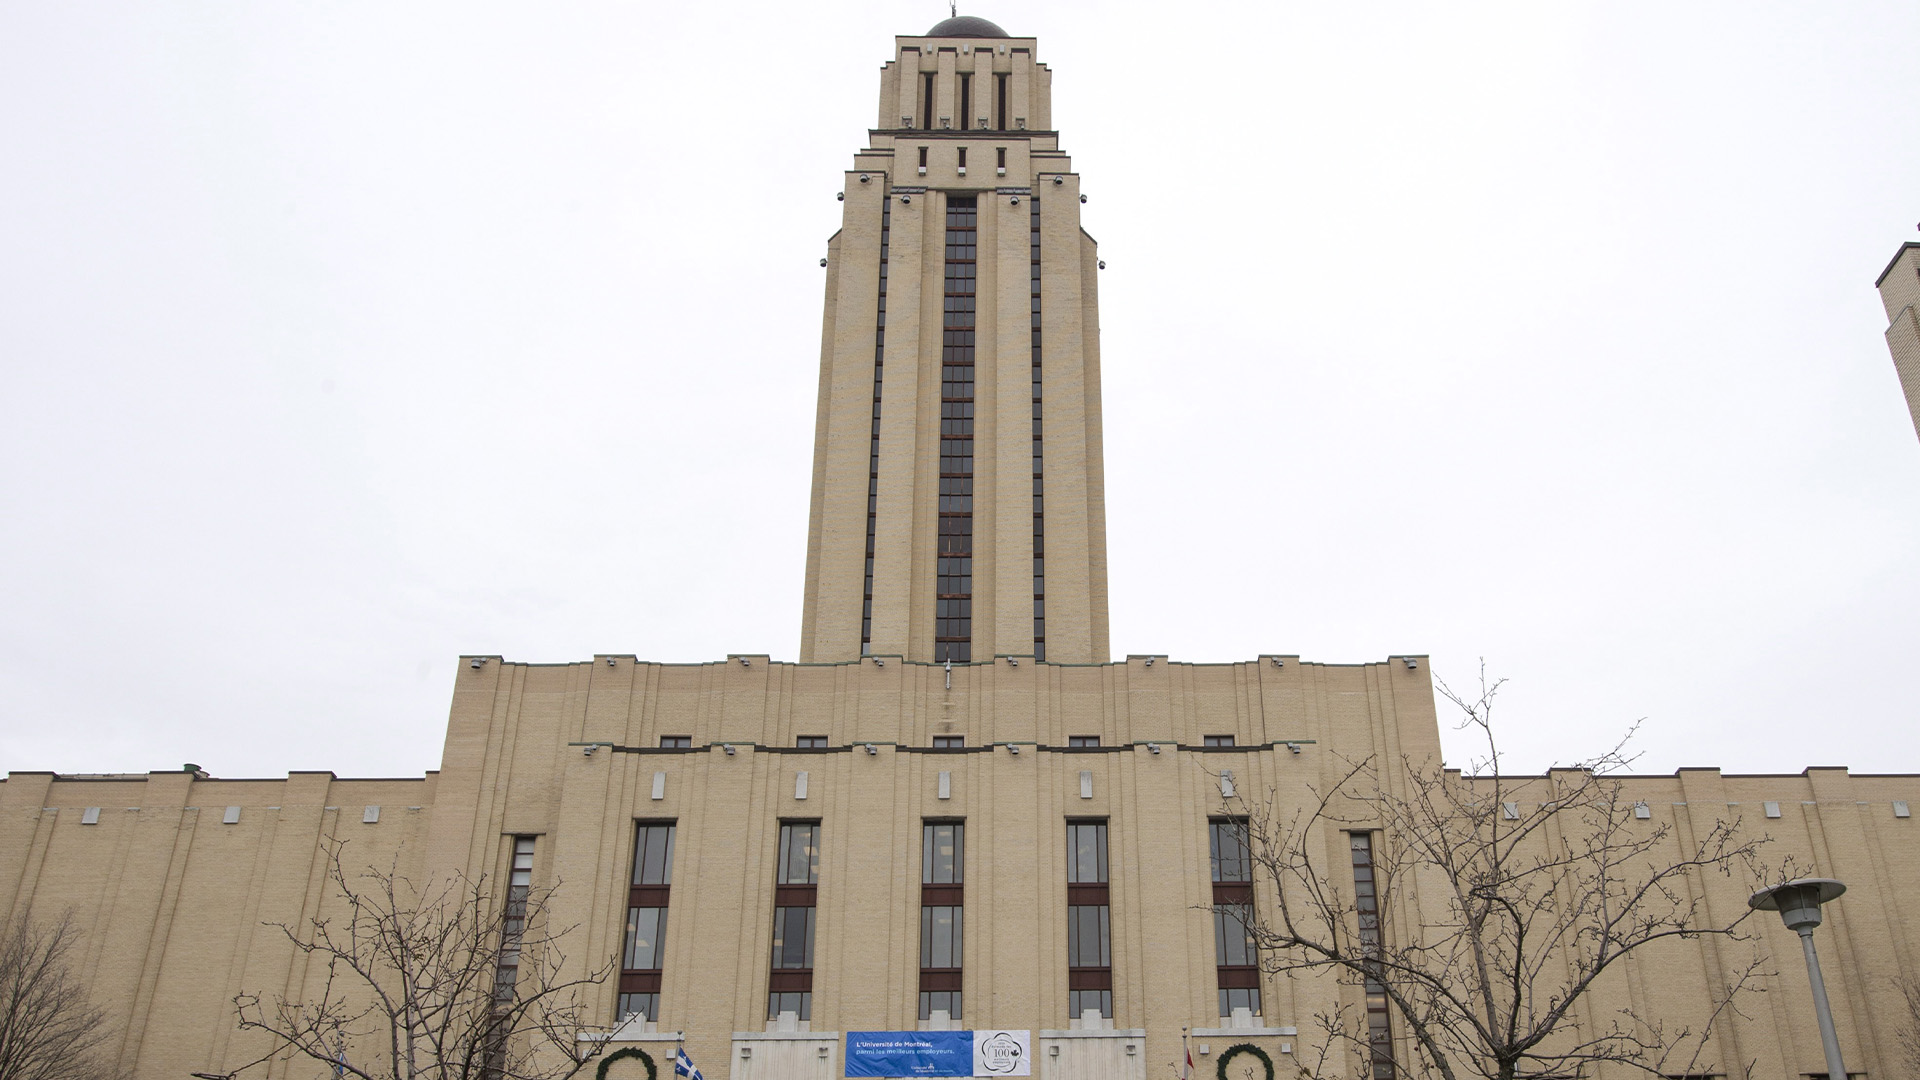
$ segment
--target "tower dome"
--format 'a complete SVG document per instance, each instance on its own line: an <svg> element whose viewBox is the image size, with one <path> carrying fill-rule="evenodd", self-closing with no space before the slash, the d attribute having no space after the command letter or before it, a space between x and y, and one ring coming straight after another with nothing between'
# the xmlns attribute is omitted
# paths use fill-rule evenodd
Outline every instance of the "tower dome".
<svg viewBox="0 0 1920 1080"><path fill-rule="evenodd" d="M939 22L923 36L930 37L971 38L1010 38L1009 34L991 21L974 16L956 16Z"/></svg>

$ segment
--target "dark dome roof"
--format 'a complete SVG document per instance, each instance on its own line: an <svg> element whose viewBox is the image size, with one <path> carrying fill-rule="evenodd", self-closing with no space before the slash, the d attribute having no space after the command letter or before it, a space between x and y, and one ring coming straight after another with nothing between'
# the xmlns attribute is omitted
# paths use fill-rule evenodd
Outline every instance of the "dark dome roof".
<svg viewBox="0 0 1920 1080"><path fill-rule="evenodd" d="M1010 38L1009 34L991 21L974 16L957 16L941 21L923 36L930 37L973 38Z"/></svg>

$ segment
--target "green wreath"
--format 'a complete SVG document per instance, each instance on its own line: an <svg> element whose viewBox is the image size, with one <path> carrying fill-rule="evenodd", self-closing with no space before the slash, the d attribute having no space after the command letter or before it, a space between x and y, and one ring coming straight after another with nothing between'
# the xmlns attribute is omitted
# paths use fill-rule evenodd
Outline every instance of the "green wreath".
<svg viewBox="0 0 1920 1080"><path fill-rule="evenodd" d="M613 1052L603 1059L596 1072L596 1080L606 1080L609 1069L614 1063L623 1059L638 1058L645 1067L647 1080L656 1080L657 1075L654 1060L638 1047L627 1047Z"/></svg>
<svg viewBox="0 0 1920 1080"><path fill-rule="evenodd" d="M1275 1069L1272 1060L1266 1052L1251 1043L1239 1043L1224 1050L1217 1061L1217 1080L1230 1080L1227 1072L1229 1060L1235 1056L1244 1053L1250 1054L1259 1060L1264 1068L1266 1080L1275 1080Z"/></svg>

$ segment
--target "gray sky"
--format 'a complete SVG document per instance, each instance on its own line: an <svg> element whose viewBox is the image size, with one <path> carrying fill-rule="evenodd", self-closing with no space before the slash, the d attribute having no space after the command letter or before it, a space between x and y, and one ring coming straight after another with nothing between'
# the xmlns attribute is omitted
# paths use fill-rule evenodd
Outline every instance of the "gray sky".
<svg viewBox="0 0 1920 1080"><path fill-rule="evenodd" d="M824 251L841 209L832 197L876 113L877 75L897 33L923 33L945 5L189 3L14 4L0 15L0 770L137 771L197 761L219 775L414 775L437 766L458 653L553 663L620 651L667 662L797 653ZM1642 768L1920 770L1920 449L1887 354L1873 279L1920 219L1920 4L1898 3L1042 4L968 10L1035 37L1055 76L1055 122L1090 195L1085 224L1100 241L1114 650L1220 662L1280 651L1335 663L1426 651L1442 678L1471 683L1479 656L1512 681L1502 702L1516 766L1575 759L1645 716Z"/></svg>

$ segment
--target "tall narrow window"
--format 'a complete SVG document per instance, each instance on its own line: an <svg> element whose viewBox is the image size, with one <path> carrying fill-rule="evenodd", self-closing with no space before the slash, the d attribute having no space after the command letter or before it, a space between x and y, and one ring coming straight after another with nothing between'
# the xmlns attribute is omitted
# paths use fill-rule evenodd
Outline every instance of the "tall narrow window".
<svg viewBox="0 0 1920 1080"><path fill-rule="evenodd" d="M922 130L929 130L933 129L933 115L935 107L935 74L929 72L923 76L923 87Z"/></svg>
<svg viewBox="0 0 1920 1080"><path fill-rule="evenodd" d="M1029 227L1030 279L1032 448L1033 587L1034 658L1040 662L1046 659L1044 498L1042 423L1042 339L1041 322L1040 199L1036 196L1029 199L1030 213Z"/></svg>
<svg viewBox="0 0 1920 1080"><path fill-rule="evenodd" d="M1007 130L1007 103L1009 74L997 74L995 94L996 126L998 130Z"/></svg>
<svg viewBox="0 0 1920 1080"><path fill-rule="evenodd" d="M891 196L886 196L882 200L877 311L874 350L874 368L870 436L869 480L861 633L861 655L871 654L875 539L877 520L877 474L880 452L880 433L883 381L883 361L887 307Z"/></svg>
<svg viewBox="0 0 1920 1080"><path fill-rule="evenodd" d="M957 148L957 163L959 168L963 173L967 165L967 148L964 146Z"/></svg>
<svg viewBox="0 0 1920 1080"><path fill-rule="evenodd" d="M780 827L768 1007L768 1019L777 1019L781 1012L795 1012L800 1020L810 1020L812 977L820 830L819 822L783 822Z"/></svg>
<svg viewBox="0 0 1920 1080"><path fill-rule="evenodd" d="M1067 824L1068 888L1068 959L1069 1015L1078 1019L1086 1010L1097 1010L1103 1018L1112 1018L1112 982L1106 821L1074 821Z"/></svg>
<svg viewBox="0 0 1920 1080"><path fill-rule="evenodd" d="M1262 1013L1256 953L1247 925L1252 913L1252 871L1246 819L1230 818L1209 821L1210 862L1216 945L1216 962L1220 1016L1229 1017L1236 1008L1246 1008L1256 1016Z"/></svg>
<svg viewBox="0 0 1920 1080"><path fill-rule="evenodd" d="M531 875L533 864L535 838L530 836L515 836L502 921L501 943L493 990L493 1007L498 1014L510 1011L514 1004L518 970L531 895ZM495 1080L503 1075L507 1048L504 1034L503 1030L486 1035L482 1050L482 1077Z"/></svg>
<svg viewBox="0 0 1920 1080"><path fill-rule="evenodd" d="M649 1021L658 1021L663 953L662 944L666 930L675 832L674 823L640 822L637 827L629 894L626 934L622 953L617 1020L637 1014Z"/></svg>
<svg viewBox="0 0 1920 1080"><path fill-rule="evenodd" d="M945 244L945 273L942 351L942 405L934 662L971 661L971 585L973 521L974 388L977 208L975 196L948 196Z"/></svg>
<svg viewBox="0 0 1920 1080"><path fill-rule="evenodd" d="M971 88L972 76L968 73L962 73L958 76L959 86L959 127L964 130L973 127L971 115Z"/></svg>
<svg viewBox="0 0 1920 1080"><path fill-rule="evenodd" d="M926 822L923 826L923 869L919 999L918 1018L929 1020L933 1011L945 1011L952 1020L962 1016L964 823L957 822Z"/></svg>
<svg viewBox="0 0 1920 1080"><path fill-rule="evenodd" d="M1383 971L1378 959L1382 943L1378 896L1371 837L1369 832L1350 832L1359 940L1363 954L1366 958L1364 987L1372 1077L1376 1080L1392 1080L1396 1073L1387 999L1382 979Z"/></svg>

